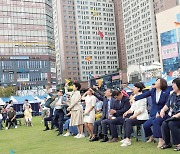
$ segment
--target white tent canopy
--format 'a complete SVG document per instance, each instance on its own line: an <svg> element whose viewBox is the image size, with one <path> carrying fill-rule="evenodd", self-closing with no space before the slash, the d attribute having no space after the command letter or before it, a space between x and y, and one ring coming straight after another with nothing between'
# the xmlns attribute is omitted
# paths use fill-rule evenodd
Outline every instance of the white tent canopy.
<svg viewBox="0 0 180 154"><path fill-rule="evenodd" d="M18 103L18 102L12 95L10 98L11 101L12 99L13 103Z"/></svg>
<svg viewBox="0 0 180 154"><path fill-rule="evenodd" d="M0 97L0 105L5 105L5 101L4 103L3 101Z"/></svg>

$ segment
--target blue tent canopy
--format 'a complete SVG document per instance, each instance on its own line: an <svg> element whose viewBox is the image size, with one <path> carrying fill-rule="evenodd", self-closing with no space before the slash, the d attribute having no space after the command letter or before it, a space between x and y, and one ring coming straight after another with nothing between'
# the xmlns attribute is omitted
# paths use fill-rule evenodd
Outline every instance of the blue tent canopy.
<svg viewBox="0 0 180 154"><path fill-rule="evenodd" d="M38 98L42 100L42 98L43 100L45 96L47 99L48 95L43 95L41 96L37 96Z"/></svg>
<svg viewBox="0 0 180 154"><path fill-rule="evenodd" d="M2 102L9 102L10 100L10 98L2 98L4 97L0 98L4 101Z"/></svg>
<svg viewBox="0 0 180 154"><path fill-rule="evenodd" d="M30 95L28 96L13 96L16 101L17 99L18 104L23 104L26 98L30 103L35 101L34 97Z"/></svg>
<svg viewBox="0 0 180 154"><path fill-rule="evenodd" d="M152 78L150 81L145 83L145 86L150 86L156 82L157 78Z"/></svg>

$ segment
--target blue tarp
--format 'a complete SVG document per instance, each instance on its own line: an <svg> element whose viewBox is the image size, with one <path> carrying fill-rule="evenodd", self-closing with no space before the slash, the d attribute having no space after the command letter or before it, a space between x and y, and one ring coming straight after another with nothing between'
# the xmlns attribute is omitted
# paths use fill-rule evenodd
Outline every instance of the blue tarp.
<svg viewBox="0 0 180 154"><path fill-rule="evenodd" d="M18 104L23 104L25 100L25 98L26 100L27 98L30 103L35 101L35 98L34 97L30 95L31 96L13 96L16 101L17 99Z"/></svg>
<svg viewBox="0 0 180 154"><path fill-rule="evenodd" d="M43 100L45 96L47 99L48 95L44 95L42 96L36 96L40 99Z"/></svg>
<svg viewBox="0 0 180 154"><path fill-rule="evenodd" d="M2 102L9 102L10 100L10 98L0 98L4 101Z"/></svg>
<svg viewBox="0 0 180 154"><path fill-rule="evenodd" d="M152 78L151 80L143 84L145 84L145 86L150 86L156 82L157 78Z"/></svg>

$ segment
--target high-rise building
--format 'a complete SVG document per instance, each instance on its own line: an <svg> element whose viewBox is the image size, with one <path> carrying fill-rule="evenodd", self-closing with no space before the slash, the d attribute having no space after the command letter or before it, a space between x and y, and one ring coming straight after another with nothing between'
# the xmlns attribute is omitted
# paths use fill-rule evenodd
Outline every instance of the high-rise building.
<svg viewBox="0 0 180 154"><path fill-rule="evenodd" d="M156 14L171 8L176 6L180 4L180 1L178 0L154 0L154 10Z"/></svg>
<svg viewBox="0 0 180 154"><path fill-rule="evenodd" d="M128 66L131 65L144 65L142 66L150 65L154 62L159 61L156 32L154 13L153 1L147 0L137 0L133 1L127 0L123 0L122 3L123 10L124 24L125 40L126 46L127 60Z"/></svg>
<svg viewBox="0 0 180 154"><path fill-rule="evenodd" d="M86 81L89 79L90 74L98 76L110 73L116 71L118 68L118 54L117 47L116 30L114 12L114 5L112 0L65 0L53 0L54 8L54 13L55 37L57 64L57 78L59 84L64 83L64 79L69 78L67 79ZM89 57L89 61L85 60Z"/></svg>
<svg viewBox="0 0 180 154"><path fill-rule="evenodd" d="M56 54L57 72L57 78L58 84L64 83L64 79L80 80L79 68L78 51L77 45L76 26L74 4L74 0L53 0L54 16L54 21L55 41Z"/></svg>
<svg viewBox="0 0 180 154"><path fill-rule="evenodd" d="M127 66L126 51L125 38L124 29L123 12L122 4L122 0L113 0L114 4L115 20L116 27L117 43L118 50L119 64L119 68L121 71L121 77L123 82L127 82Z"/></svg>
<svg viewBox="0 0 180 154"><path fill-rule="evenodd" d="M118 61L118 53L117 46L116 31L114 11L114 4L112 0L75 0L75 14L76 18L77 38L79 61L80 79L83 81L88 80L88 74L90 73L94 75L98 76L111 73L117 70L119 66ZM92 60L87 61L86 59L87 57Z"/></svg>
<svg viewBox="0 0 180 154"><path fill-rule="evenodd" d="M32 0L24 1L2 0L0 3L0 81L2 86L13 85L17 87L20 90L19 93L24 89L24 93L21 95L32 94L36 94L40 94L39 91L43 92L44 87L47 85L53 86L55 89L56 81L55 53L54 46L54 38L53 21L52 2L48 0Z"/></svg>
<svg viewBox="0 0 180 154"><path fill-rule="evenodd" d="M160 56L161 62L163 66L163 71L167 73L168 72L172 72L177 71L180 66L180 24L180 5L177 6L172 8L157 14L156 16L157 24L158 36L159 42Z"/></svg>

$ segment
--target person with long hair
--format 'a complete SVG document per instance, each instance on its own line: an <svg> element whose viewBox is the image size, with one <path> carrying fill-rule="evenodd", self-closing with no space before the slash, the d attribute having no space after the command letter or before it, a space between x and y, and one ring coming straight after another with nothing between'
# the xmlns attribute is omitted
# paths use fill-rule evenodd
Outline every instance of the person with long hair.
<svg viewBox="0 0 180 154"><path fill-rule="evenodd" d="M152 106L150 112L150 119L146 121L143 125L144 131L145 131L145 135L146 137L150 137L148 141L147 141L148 143L153 141L155 139L153 138L158 138L159 140L157 147L158 148L159 148L164 144L164 140L162 138L161 127L162 123L167 117L168 116L162 117L164 118L160 117L160 110L163 108L167 101L169 96L169 90L167 90L167 82L166 80L162 78L158 78L156 81L154 88L140 95L139 95L132 99L130 100L133 101L133 100L137 101L141 99L146 98L150 96L151 96L152 100ZM153 125L153 133L151 129L151 128Z"/></svg>
<svg viewBox="0 0 180 154"><path fill-rule="evenodd" d="M85 137L83 131L83 123L84 125L83 116L83 108L81 104L81 97L80 90L81 86L80 83L76 82L75 82L73 86L73 92L68 92L68 87L67 89L68 84L65 85L65 93L71 96L70 101L70 106L66 109L69 111L71 111L70 124L70 126L77 126L78 130L78 134L74 137L77 138L83 138Z"/></svg>
<svg viewBox="0 0 180 154"><path fill-rule="evenodd" d="M93 124L95 120L95 110L96 98L93 94L93 91L90 89L88 89L87 92L86 91L82 97L83 100L85 100L85 104L86 108L85 106L84 117L84 123L85 127L89 134L89 138L90 140L93 136Z"/></svg>

